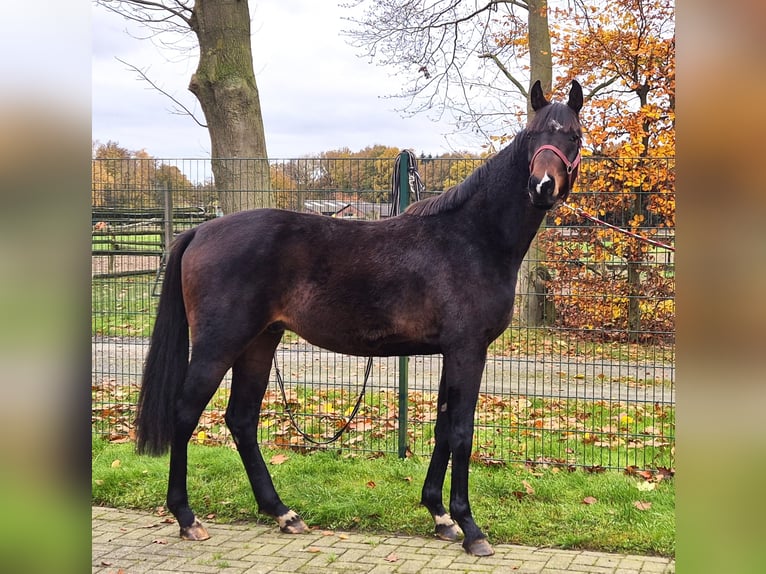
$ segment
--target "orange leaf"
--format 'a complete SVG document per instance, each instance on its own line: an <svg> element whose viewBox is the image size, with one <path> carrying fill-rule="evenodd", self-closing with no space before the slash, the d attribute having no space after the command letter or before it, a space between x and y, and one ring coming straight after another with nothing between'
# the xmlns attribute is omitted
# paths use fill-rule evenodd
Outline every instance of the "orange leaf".
<svg viewBox="0 0 766 574"><path fill-rule="evenodd" d="M376 487L376 483L374 481L370 481L366 483L366 486L369 488L374 488Z"/></svg>
<svg viewBox="0 0 766 574"><path fill-rule="evenodd" d="M535 495L535 491L533 487L525 480L523 480L522 483L524 486L528 495Z"/></svg>
<svg viewBox="0 0 766 574"><path fill-rule="evenodd" d="M651 502L637 501L636 500L633 504L634 508L635 507L639 510L643 511L647 510L651 508L652 504Z"/></svg>
<svg viewBox="0 0 766 574"><path fill-rule="evenodd" d="M392 552L387 556L385 558L386 561L390 562L394 562L398 561L398 557L397 554Z"/></svg>
<svg viewBox="0 0 766 574"><path fill-rule="evenodd" d="M598 501L597 500L595 497L589 496L587 497L585 497L582 501L582 503L588 505L594 504Z"/></svg>
<svg viewBox="0 0 766 574"><path fill-rule="evenodd" d="M317 547L313 546L311 546L306 548L306 551L312 553L320 553L321 551L321 549Z"/></svg>
<svg viewBox="0 0 766 574"><path fill-rule="evenodd" d="M273 456L270 460L270 464L275 465L279 465L284 463L289 457L283 454L278 454Z"/></svg>

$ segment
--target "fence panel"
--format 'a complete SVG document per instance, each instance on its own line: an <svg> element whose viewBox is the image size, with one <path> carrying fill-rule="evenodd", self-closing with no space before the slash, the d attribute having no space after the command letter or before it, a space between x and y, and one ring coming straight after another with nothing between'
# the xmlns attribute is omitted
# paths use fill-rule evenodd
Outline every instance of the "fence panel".
<svg viewBox="0 0 766 574"><path fill-rule="evenodd" d="M544 306L544 325L524 325L517 306L511 326L490 348L476 419L474 458L488 463L518 461L545 465L655 468L672 466L675 431L674 344L674 252L629 240L559 208L548 217L539 235L540 259L530 262L538 280L528 283ZM163 189L172 189L172 234L223 213L207 160L93 160L92 343L93 432L112 440L130 440L142 367L156 307L161 262L166 243ZM271 191L276 207L337 217L379 219L390 214L391 177L395 159L300 159L271 160ZM570 201L607 221L672 245L674 236L674 160L620 160L618 167L585 157L578 186ZM289 405L300 428L318 440L331 436L346 421L362 388L366 360L317 349L290 332L286 334L276 354ZM397 453L399 364L396 358L375 358L360 412L337 443L329 446L359 453ZM441 356L418 356L410 358L407 433L409 451L418 456L431 454ZM291 424L272 370L272 383L264 400L258 436L263 444L312 449ZM440 192L465 178L482 160L420 158L418 166L427 194ZM222 418L229 392L228 376L205 412L193 439L209 443L231 443Z"/></svg>

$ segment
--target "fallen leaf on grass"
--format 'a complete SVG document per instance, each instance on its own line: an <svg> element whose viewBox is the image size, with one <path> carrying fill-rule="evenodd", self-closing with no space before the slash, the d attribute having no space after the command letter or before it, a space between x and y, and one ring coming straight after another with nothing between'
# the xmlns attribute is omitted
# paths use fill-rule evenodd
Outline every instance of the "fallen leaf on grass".
<svg viewBox="0 0 766 574"><path fill-rule="evenodd" d="M668 478L672 478L673 477L675 473L675 469L672 469L664 467L658 467L657 471L658 475L658 477L662 477L666 479Z"/></svg>
<svg viewBox="0 0 766 574"><path fill-rule="evenodd" d="M111 468L117 468L121 466L121 460L119 459L115 459L111 464Z"/></svg>
<svg viewBox="0 0 766 574"><path fill-rule="evenodd" d="M272 456L269 462L273 465L279 465L284 463L289 458L287 455L281 454L277 454L273 456Z"/></svg>
<svg viewBox="0 0 766 574"><path fill-rule="evenodd" d="M525 488L525 491L513 491L512 493L516 498L517 500L521 500L527 496L531 496L535 494L534 488L530 485L528 481L524 480L523 479L522 483Z"/></svg>
<svg viewBox="0 0 766 574"><path fill-rule="evenodd" d="M526 490L527 494L532 495L536 494L534 488L530 485L528 481L524 480L522 482Z"/></svg>
<svg viewBox="0 0 766 574"><path fill-rule="evenodd" d="M641 482L640 482L636 485L638 490L644 492L651 491L655 489L658 483L654 482L645 481Z"/></svg>
<svg viewBox="0 0 766 574"><path fill-rule="evenodd" d="M635 507L639 510L643 511L647 510L651 508L652 504L651 502L637 501L636 500L633 504L634 508Z"/></svg>
<svg viewBox="0 0 766 574"><path fill-rule="evenodd" d="M597 501L596 497L588 496L582 500L582 503L588 505L595 504Z"/></svg>
<svg viewBox="0 0 766 574"><path fill-rule="evenodd" d="M397 554L392 552L387 556L385 558L386 561L389 562L394 562L398 561L398 558Z"/></svg>
<svg viewBox="0 0 766 574"><path fill-rule="evenodd" d="M373 481L368 481L366 484L367 487L372 489L376 487L376 483Z"/></svg>

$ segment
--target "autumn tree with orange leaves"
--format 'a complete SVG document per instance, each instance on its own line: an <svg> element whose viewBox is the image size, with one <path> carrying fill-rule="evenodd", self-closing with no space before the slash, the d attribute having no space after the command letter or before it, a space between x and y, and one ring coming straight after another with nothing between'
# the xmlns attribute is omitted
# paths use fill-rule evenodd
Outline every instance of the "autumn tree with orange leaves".
<svg viewBox="0 0 766 574"><path fill-rule="evenodd" d="M664 244L672 243L675 221L675 25L673 3L669 0L617 0L609 3L586 0L574 0L567 9L554 9L556 65L567 74L558 81L562 87L574 77L591 89L580 117L585 130L585 153L591 156L583 165L570 204L612 224ZM554 261L551 285L557 309L556 326L579 329L597 329L602 335L626 337L632 342L649 333L661 338L673 337L675 311L674 306L675 280L666 263L673 263L673 251L592 223L566 208L558 209L554 223L566 226L567 237L559 227L545 232L547 259Z"/></svg>
<svg viewBox="0 0 766 574"><path fill-rule="evenodd" d="M167 188L172 190L177 207L186 206L196 206L201 202L211 203L212 199L210 189L203 195L206 186L192 183L177 166L167 164L153 157L144 150L132 151L111 140L105 143L94 141L92 145L92 175L91 184L92 204L93 208L121 209L162 208L164 204L163 190Z"/></svg>

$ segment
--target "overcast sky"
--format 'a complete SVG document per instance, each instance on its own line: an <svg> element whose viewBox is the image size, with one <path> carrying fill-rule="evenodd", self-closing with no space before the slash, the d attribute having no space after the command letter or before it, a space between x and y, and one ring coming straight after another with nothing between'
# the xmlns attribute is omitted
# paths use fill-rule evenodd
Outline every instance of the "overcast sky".
<svg viewBox="0 0 766 574"><path fill-rule="evenodd" d="M337 0L259 0L250 2L254 65L264 119L268 153L271 158L297 157L343 147L356 151L368 145L379 144L436 154L455 149L480 150L480 142L452 134L452 127L445 122L438 123L423 115L405 118L396 109L404 106L403 100L386 98L400 90L394 70L375 66L359 55L339 32L353 25L341 19L349 10L338 7ZM100 7L94 7L92 17L92 136L103 144L110 139L131 150L145 149L150 155L160 158L210 157L210 145L207 132L189 117L173 113L173 102L151 87L117 58L139 67L163 89L181 101L205 121L194 96L187 89L190 77L196 68L196 55L186 56L175 51L162 51L151 41L134 38L129 34L145 33L120 17Z"/></svg>

